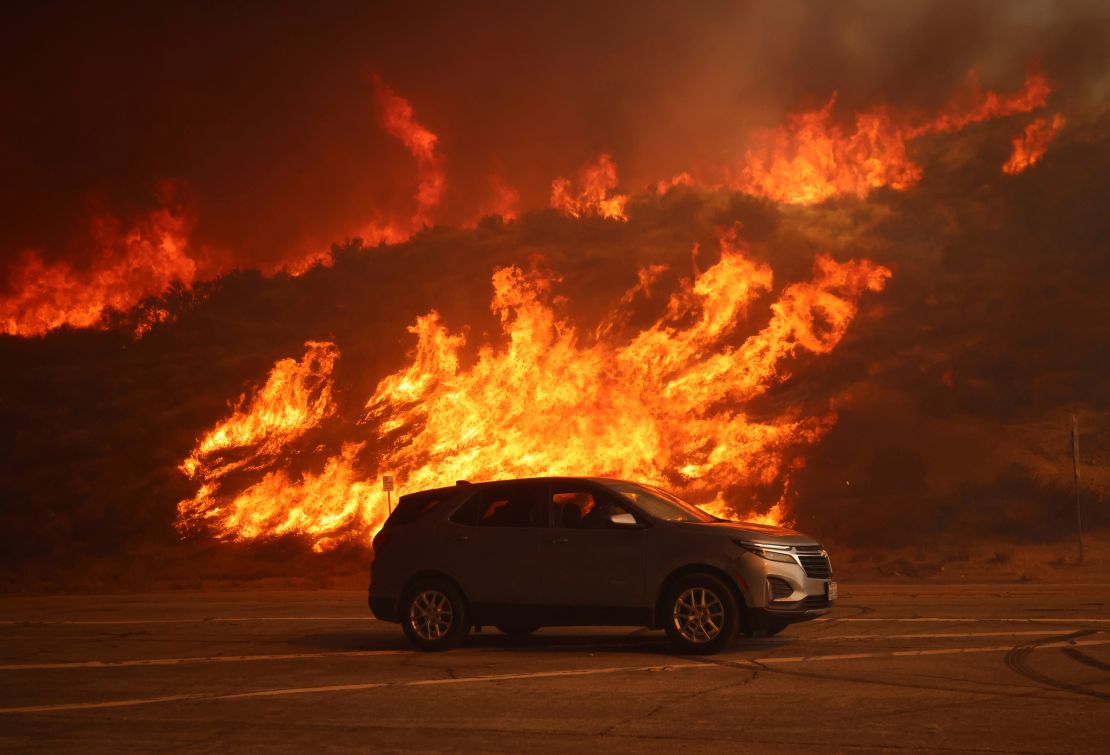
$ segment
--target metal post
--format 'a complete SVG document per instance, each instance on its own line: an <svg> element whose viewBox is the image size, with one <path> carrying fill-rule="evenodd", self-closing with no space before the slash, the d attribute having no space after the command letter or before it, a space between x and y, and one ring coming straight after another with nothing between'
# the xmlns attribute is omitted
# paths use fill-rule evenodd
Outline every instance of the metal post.
<svg viewBox="0 0 1110 755"><path fill-rule="evenodd" d="M1072 439L1074 485L1078 538L1078 563L1083 563L1084 558L1083 547L1083 529L1080 492L1079 443L1078 416L1072 415Z"/></svg>
<svg viewBox="0 0 1110 755"><path fill-rule="evenodd" d="M387 494L387 506L390 515L392 513L391 492L394 488L395 482L393 475L383 475L382 480L383 488Z"/></svg>
<svg viewBox="0 0 1110 755"><path fill-rule="evenodd" d="M388 511L391 515L392 510L391 501L391 493L388 489L387 492L387 503Z"/></svg>

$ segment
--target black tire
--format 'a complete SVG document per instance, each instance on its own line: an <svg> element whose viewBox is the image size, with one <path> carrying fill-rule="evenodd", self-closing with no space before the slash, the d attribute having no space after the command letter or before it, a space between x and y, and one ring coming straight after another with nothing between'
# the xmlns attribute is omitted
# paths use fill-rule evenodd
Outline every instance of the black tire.
<svg viewBox="0 0 1110 755"><path fill-rule="evenodd" d="M688 654L710 654L720 652L734 644L741 627L740 607L732 592L722 580L709 574L695 574L677 579L666 591L663 606L663 620L667 635L681 653Z"/></svg>
<svg viewBox="0 0 1110 755"><path fill-rule="evenodd" d="M465 602L461 593L450 581L440 578L426 578L414 583L406 593L400 604L400 619L405 635L414 646L424 651L441 651L460 645L467 635L469 628Z"/></svg>
<svg viewBox="0 0 1110 755"><path fill-rule="evenodd" d="M511 637L521 637L529 635L541 628L537 625L497 625L497 629L504 634Z"/></svg>

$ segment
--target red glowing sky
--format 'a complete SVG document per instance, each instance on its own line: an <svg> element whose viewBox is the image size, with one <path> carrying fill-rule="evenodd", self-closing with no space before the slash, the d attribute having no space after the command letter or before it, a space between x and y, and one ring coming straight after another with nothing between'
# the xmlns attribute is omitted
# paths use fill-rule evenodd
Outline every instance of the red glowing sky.
<svg viewBox="0 0 1110 755"><path fill-rule="evenodd" d="M1083 13L1051 14L967 3L938 13L930 4L705 4L691 10L658 3L522 5L495 3L465 8L436 3L332 4L312 9L288 3L254 7L168 8L126 3L97 8L49 4L25 9L24 23L7 26L3 56L9 82L5 97L2 200L10 219L0 231L0 262L33 248L47 258L82 259L90 213L107 212L125 218L155 206L158 182L178 181L196 217L194 255L202 257L201 274L238 265L267 267L359 232L378 213L409 207L416 186L412 160L404 147L378 126L370 75L377 74L413 104L418 120L438 136L448 182L437 222L461 224L495 201L498 181L516 190L523 208L545 206L553 177L570 175L600 151L610 152L620 169L621 187L635 192L677 173L736 162L754 129L779 125L789 111L821 105L834 91L842 118L880 103L900 108L936 109L976 69L985 85L1007 92L1018 87L1031 60L1038 60L1052 81L1074 82L1100 63L1106 53L1074 44L1091 22ZM1060 101L1084 101L1090 91L1065 86Z"/></svg>

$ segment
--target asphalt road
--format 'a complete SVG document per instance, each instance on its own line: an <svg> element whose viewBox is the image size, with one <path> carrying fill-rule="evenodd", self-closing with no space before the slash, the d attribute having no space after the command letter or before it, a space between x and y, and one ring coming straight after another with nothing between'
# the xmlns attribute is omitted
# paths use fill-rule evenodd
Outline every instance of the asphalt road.
<svg viewBox="0 0 1110 755"><path fill-rule="evenodd" d="M630 629L551 629L515 642L488 628L458 651L428 655L408 649L398 627L369 619L362 592L253 591L0 599L0 747L1 751L401 751L722 751L786 752L872 751L1107 752L1110 748L1110 585L899 586L846 584L831 618L789 628L779 637L743 640L733 651L706 659L671 655L661 633Z"/></svg>

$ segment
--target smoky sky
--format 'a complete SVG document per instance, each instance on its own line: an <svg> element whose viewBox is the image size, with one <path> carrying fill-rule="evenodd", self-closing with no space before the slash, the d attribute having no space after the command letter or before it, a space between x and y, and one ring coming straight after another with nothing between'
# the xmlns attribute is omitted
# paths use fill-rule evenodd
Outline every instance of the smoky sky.
<svg viewBox="0 0 1110 755"><path fill-rule="evenodd" d="M306 340L331 340L342 352L334 377L341 416L351 418L338 439L312 435L297 469L317 470L325 458L311 448L373 433L353 423L378 380L408 364L415 337L405 327L434 308L452 331L467 334L466 364L479 348L504 340L490 305L490 273L499 266L540 264L562 277L553 290L557 311L586 338L648 263L669 264L659 294L677 289L679 278L714 262L716 230L739 223L752 255L775 270L776 290L810 277L815 250L842 259L868 257L894 270L886 291L867 295L843 342L829 356L800 357L789 365L791 377L744 410L771 418L794 406L809 415L835 409L837 425L811 451L796 479L796 524L830 542L891 545L1002 536L1017 542L1062 536L1074 523L1068 423L1077 414L1083 429L1083 487L1089 526L1105 526L1110 489L1110 381L1108 221L1103 208L1110 193L1110 161L1110 118L1086 138L1062 143L1035 168L1003 181L994 155L945 171L951 145L925 162L926 177L917 188L793 209L739 194L682 191L634 200L628 223L571 219L549 210L527 213L514 223L486 222L473 229L431 229L400 246L367 250L351 244L337 250L334 264L296 277L238 271L169 302L179 315L136 342L128 329L60 330L38 339L0 338L0 387L3 452L0 456L0 526L6 563L64 565L85 557L120 557L143 547L176 548L175 504L194 492L177 467L199 437L263 380L276 360L303 355ZM963 151L990 153L1008 128L1001 123L969 137ZM629 323L634 332L659 316L667 297L658 295ZM747 330L765 325L774 292L755 303Z"/></svg>
<svg viewBox="0 0 1110 755"><path fill-rule="evenodd" d="M737 3L733 2L495 3L42 3L6 5L3 37L2 202L6 219L0 230L0 264L27 249L80 264L90 253L83 230L91 213L106 212L125 219L154 205L159 181L177 181L197 223L191 245L207 277L234 267L267 266L349 236L376 212L408 207L417 181L410 156L377 126L368 76L376 72L413 105L418 120L439 136L448 189L437 219L451 225L470 219L489 196L494 175L520 192L522 208L545 206L553 177L570 174L600 150L610 151L618 163L622 188L635 191L686 169L736 162L751 128L778 124L788 111L821 104L835 91L844 114L881 102L901 107L936 107L975 69L987 86L1011 91L1032 62L1058 84L1057 105L1087 106L1107 93L1108 15L1102 3Z"/></svg>
<svg viewBox="0 0 1110 755"><path fill-rule="evenodd" d="M1099 3L493 3L33 4L6 6L3 26L0 265L27 248L81 265L83 223L101 210L123 218L151 207L161 180L179 181L198 223L193 238L218 260L193 292L177 289L163 299L176 316L136 341L130 328L55 330L40 338L0 337L0 552L12 575L27 562L56 563L176 547L175 504L195 492L176 466L240 396L259 384L277 359L301 357L306 340L332 340L342 353L335 375L340 412L355 418L379 379L405 365L414 342L405 326L435 308L451 331L467 334L468 355L503 338L490 302L490 274L496 266L540 264L560 276L558 312L587 337L647 264L668 263L661 293L714 261L717 233L737 224L754 257L775 269L775 289L810 278L815 253L873 260L894 272L885 291L864 296L858 316L833 354L792 364L792 376L746 410L772 418L793 405L814 416L833 408L840 418L795 477L797 526L835 542L898 544L979 535L1029 539L1057 537L1074 523L1068 427L1073 414L1083 425L1083 488L1093 524L1106 525L1110 489L1110 248L1109 14ZM1055 86L1046 112L1064 112L1069 122L1042 161L1015 177L1000 173L1022 118L989 122L913 145L924 178L912 187L796 208L737 193L699 189L652 195L644 188L679 171L738 159L749 131L838 94L838 117L881 103L908 109L939 107L975 68L985 86L1012 92L1032 64ZM411 157L377 125L369 75L377 73L413 105L417 120L437 134L448 187L439 222L402 245L366 249L345 239L375 212L410 206L417 179ZM627 223L570 218L545 208L554 176L569 175L601 149L613 153L629 201ZM464 229L487 195L492 174L521 191L521 216L510 224L491 218ZM307 245L338 245L334 263L295 277L257 272ZM632 328L650 324L666 304L662 294L634 315ZM752 329L767 317L773 293L753 307Z"/></svg>

